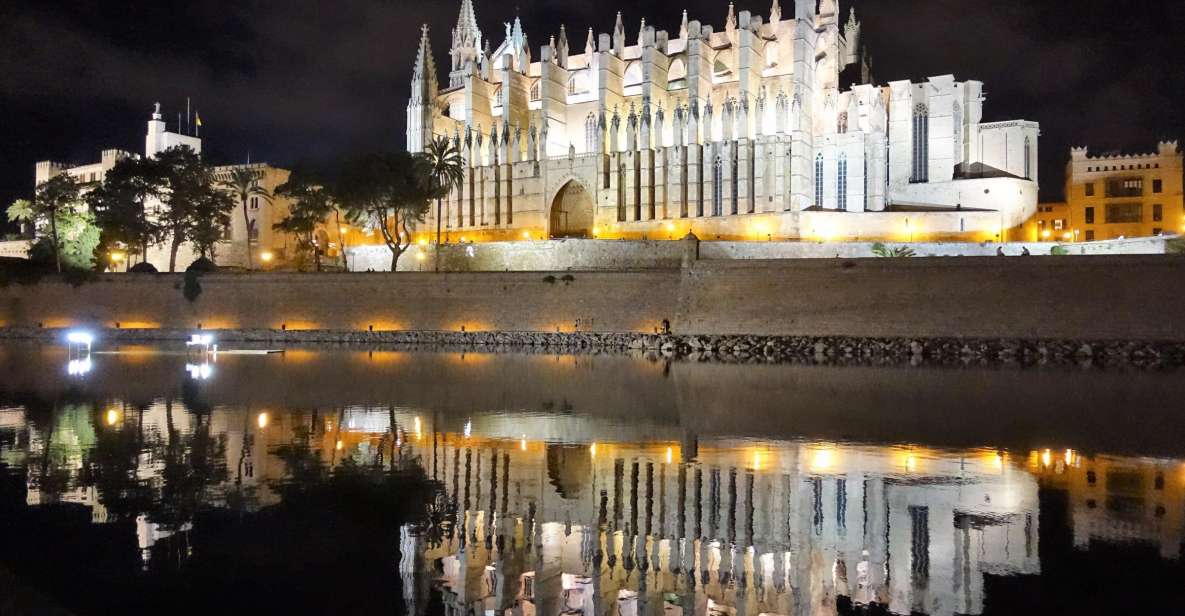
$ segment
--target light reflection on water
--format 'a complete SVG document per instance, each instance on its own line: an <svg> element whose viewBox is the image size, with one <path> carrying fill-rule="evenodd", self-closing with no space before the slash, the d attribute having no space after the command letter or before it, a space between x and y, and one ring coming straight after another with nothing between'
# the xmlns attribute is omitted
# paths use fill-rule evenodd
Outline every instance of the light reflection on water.
<svg viewBox="0 0 1185 616"><path fill-rule="evenodd" d="M1091 554L1121 549L1120 567L1179 569L1185 517L1185 453L1158 434L1175 426L1161 422L1148 431L1111 422L1109 434L1095 434L1088 426L1138 407L1152 419L1170 415L1161 396L1182 386L1169 376L1062 373L685 365L622 357L429 354L307 350L279 356L223 358L204 376L181 354L97 355L87 375L68 374L57 348L0 346L0 468L20 482L18 507L35 516L64 506L87 510L92 534L120 527L116 549L136 554L123 573L147 587L160 582L159 571L196 576L207 553L219 550L218 533L231 533L217 512L230 511L241 520L295 515L288 503L326 503L386 493L388 545L377 542L404 612L518 614L830 614L855 610L947 614L1014 613L1017 605L1061 604ZM436 493L411 500L419 477ZM1051 406L1057 398L1075 401L1070 408ZM311 500L326 485L329 500ZM20 575L21 562L3 562Z"/></svg>

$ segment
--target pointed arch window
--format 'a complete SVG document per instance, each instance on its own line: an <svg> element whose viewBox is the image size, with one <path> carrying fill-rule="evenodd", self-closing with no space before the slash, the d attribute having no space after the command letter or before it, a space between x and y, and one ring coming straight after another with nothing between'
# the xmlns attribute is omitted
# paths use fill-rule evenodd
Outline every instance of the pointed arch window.
<svg viewBox="0 0 1185 616"><path fill-rule="evenodd" d="M1026 136L1024 143L1024 176L1027 180L1032 178L1032 170L1031 163L1032 165L1031 150L1031 142L1030 137Z"/></svg>
<svg viewBox="0 0 1185 616"><path fill-rule="evenodd" d="M534 101L541 100L541 80L537 80L532 83L530 91L530 100Z"/></svg>
<svg viewBox="0 0 1185 616"><path fill-rule="evenodd" d="M836 181L837 187L837 209L841 211L846 211L847 207L847 182L848 166L846 153L841 153L839 157L837 168L837 177Z"/></svg>
<svg viewBox="0 0 1185 616"><path fill-rule="evenodd" d="M718 216L722 215L723 188L723 161L721 156L717 155L715 158L713 170L713 188L712 211L712 216Z"/></svg>
<svg viewBox="0 0 1185 616"><path fill-rule="evenodd" d="M822 153L817 153L815 161L815 207L822 207L824 192L824 161Z"/></svg>
<svg viewBox="0 0 1185 616"><path fill-rule="evenodd" d="M574 76L569 79L568 84L567 91L569 95L573 95L577 93L577 78L578 77Z"/></svg>
<svg viewBox="0 0 1185 616"><path fill-rule="evenodd" d="M919 104L914 108L912 133L913 141L911 183L928 183L928 149L929 117L927 105Z"/></svg>

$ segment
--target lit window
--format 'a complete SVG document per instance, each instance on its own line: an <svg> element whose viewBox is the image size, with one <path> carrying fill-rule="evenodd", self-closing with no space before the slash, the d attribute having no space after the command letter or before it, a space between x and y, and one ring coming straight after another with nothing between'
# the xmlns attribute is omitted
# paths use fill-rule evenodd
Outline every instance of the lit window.
<svg viewBox="0 0 1185 616"><path fill-rule="evenodd" d="M824 162L822 152L816 155L815 168L815 204L818 208L822 206L824 193Z"/></svg>
<svg viewBox="0 0 1185 616"><path fill-rule="evenodd" d="M928 183L928 137L929 119L927 106L920 104L915 107L913 121L913 156L911 182L916 183Z"/></svg>
<svg viewBox="0 0 1185 616"><path fill-rule="evenodd" d="M841 154L839 158L837 173L837 209L841 211L846 211L847 207L847 173L848 167L846 154Z"/></svg>

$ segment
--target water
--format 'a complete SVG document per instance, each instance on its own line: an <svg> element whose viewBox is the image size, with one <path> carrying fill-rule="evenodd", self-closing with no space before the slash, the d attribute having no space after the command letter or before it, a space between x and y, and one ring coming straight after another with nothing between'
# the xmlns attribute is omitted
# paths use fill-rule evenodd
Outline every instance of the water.
<svg viewBox="0 0 1185 616"><path fill-rule="evenodd" d="M126 347L86 356L62 347L8 343L0 348L0 613L148 613L753 614L1058 614L1181 613L1185 602L1181 553L1185 536L1185 447L1180 410L1185 380L1172 373L1047 369L696 365L636 357L411 352L297 348L276 355L220 356L212 363L178 349Z"/></svg>

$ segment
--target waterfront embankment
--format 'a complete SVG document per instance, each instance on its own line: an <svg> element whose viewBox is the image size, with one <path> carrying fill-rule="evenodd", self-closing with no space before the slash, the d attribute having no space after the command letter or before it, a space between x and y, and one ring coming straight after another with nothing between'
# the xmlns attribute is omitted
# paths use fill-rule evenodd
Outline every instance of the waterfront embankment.
<svg viewBox="0 0 1185 616"><path fill-rule="evenodd" d="M196 329L217 330L220 338L264 341L596 348L647 348L681 355L755 357L954 357L1003 361L1013 358L1158 357L1160 362L1181 363L1180 344L1185 342L1185 304L1179 300L1185 276L1185 258L1174 256L1068 256L1056 258L956 258L710 261L689 261L681 268L604 272L521 272L361 274L211 274L187 282L182 275L105 274L81 283L48 277L31 284L9 284L0 289L0 337L45 337L48 330L82 327L111 330L122 340L181 337ZM669 329L670 339L653 336Z"/></svg>

